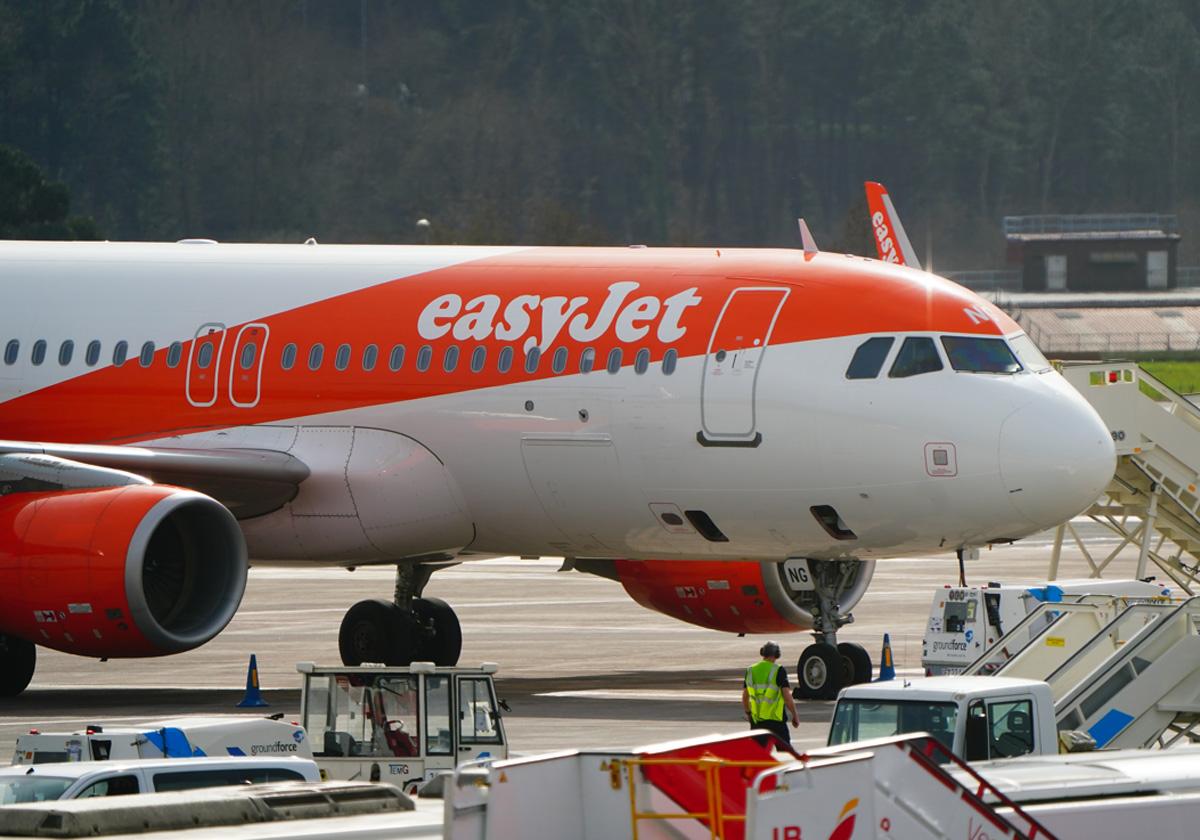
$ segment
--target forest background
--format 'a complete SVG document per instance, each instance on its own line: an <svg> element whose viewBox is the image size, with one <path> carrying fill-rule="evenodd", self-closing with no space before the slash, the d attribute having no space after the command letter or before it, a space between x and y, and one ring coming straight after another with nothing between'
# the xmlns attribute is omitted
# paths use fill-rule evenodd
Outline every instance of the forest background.
<svg viewBox="0 0 1200 840"><path fill-rule="evenodd" d="M869 253L861 184L867 178L887 183L920 254L931 244L939 270L1003 267L1002 215L1039 213L1172 212L1181 216L1181 265L1200 264L1200 4L1192 0L864 0L832 3L827 0L345 0L0 0L0 143L9 147L0 158L0 235L43 234L167 240L195 236L242 241L407 242L797 246L796 216L806 217L823 247ZM73 220L5 230L3 216L22 202L49 204L62 215L69 190ZM36 201L19 187L37 170L66 189Z"/></svg>

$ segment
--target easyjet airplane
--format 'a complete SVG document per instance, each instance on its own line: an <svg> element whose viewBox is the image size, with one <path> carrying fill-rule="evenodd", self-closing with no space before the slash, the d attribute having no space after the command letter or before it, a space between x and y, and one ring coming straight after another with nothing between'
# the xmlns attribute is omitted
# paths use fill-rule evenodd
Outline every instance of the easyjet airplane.
<svg viewBox="0 0 1200 840"><path fill-rule="evenodd" d="M92 657L154 656L189 650L216 636L235 615L249 564L396 565L395 597L354 604L342 622L339 643L344 662L457 661L460 625L448 604L421 594L432 572L449 564L495 555L559 555L576 568L618 579L637 602L696 624L734 632L816 631L799 664L804 691L820 697L870 673L869 656L835 637L869 584L876 558L946 551L1015 539L1056 524L1093 502L1113 473L1110 435L1089 405L1054 371L1016 324L988 302L946 280L885 262L816 251L806 230L804 251L696 249L73 243L0 242L0 522L0 694L18 694L32 678L36 645Z"/></svg>

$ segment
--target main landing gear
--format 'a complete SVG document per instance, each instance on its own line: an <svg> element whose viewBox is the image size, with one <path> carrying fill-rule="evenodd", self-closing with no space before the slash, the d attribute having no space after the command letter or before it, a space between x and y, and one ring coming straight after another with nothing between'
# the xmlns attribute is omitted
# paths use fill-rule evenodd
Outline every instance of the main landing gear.
<svg viewBox="0 0 1200 840"><path fill-rule="evenodd" d="M854 583L859 573L858 560L841 561L815 561L809 563L817 601L812 609L816 643L809 645L803 652L797 664L797 687L793 695L798 699L834 699L842 687L872 680L872 664L870 656L860 644L846 642L838 643L835 634L841 626L853 622L853 615L840 612L839 599Z"/></svg>
<svg viewBox="0 0 1200 840"><path fill-rule="evenodd" d="M433 571L432 566L410 563L398 564L394 600L375 599L358 602L348 610L342 621L339 633L339 650L344 666L357 666L365 662L397 666L408 665L415 661L431 661L440 666L457 665L462 645L461 628L456 614L444 600L420 596Z"/></svg>
<svg viewBox="0 0 1200 840"><path fill-rule="evenodd" d="M36 663L36 646L27 640L0 633L0 697L12 697L21 693L28 685L32 678Z"/></svg>

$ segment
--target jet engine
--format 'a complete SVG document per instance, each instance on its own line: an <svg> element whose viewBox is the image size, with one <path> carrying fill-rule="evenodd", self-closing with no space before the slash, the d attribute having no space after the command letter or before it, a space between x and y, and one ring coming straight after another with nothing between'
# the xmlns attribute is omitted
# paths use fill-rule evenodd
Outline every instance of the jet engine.
<svg viewBox="0 0 1200 840"><path fill-rule="evenodd" d="M733 633L774 634L811 630L814 626L812 610L817 600L809 579L807 563L853 563L838 601L841 610L847 612L860 600L870 582L874 566L873 561L812 561L792 560L785 563L691 560L576 560L575 568L619 581L633 600L647 608L702 627Z"/></svg>
<svg viewBox="0 0 1200 840"><path fill-rule="evenodd" d="M192 649L210 640L228 624L240 603L246 583L247 559L243 536L232 514L224 506L201 493L163 485L136 483L125 486L25 492L23 487L0 498L0 633L69 653L99 657L140 657L170 654Z"/></svg>

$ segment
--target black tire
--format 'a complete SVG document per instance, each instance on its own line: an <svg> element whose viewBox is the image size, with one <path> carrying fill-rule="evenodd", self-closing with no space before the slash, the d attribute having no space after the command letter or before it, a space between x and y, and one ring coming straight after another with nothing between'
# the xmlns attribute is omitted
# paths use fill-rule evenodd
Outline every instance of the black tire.
<svg viewBox="0 0 1200 840"><path fill-rule="evenodd" d="M433 626L433 636L423 635L418 643L415 659L435 662L437 666L452 666L457 665L462 649L462 636L460 623L454 611L443 599L427 597L414 600L412 608L420 623Z"/></svg>
<svg viewBox="0 0 1200 840"><path fill-rule="evenodd" d="M36 646L32 643L20 638L0 633L0 697L13 697L19 695L30 683L36 667Z"/></svg>
<svg viewBox="0 0 1200 840"><path fill-rule="evenodd" d="M845 668L844 672L847 680L843 685L851 685L871 682L873 673L873 667L869 653L864 647L856 643L843 642L837 645L837 649L843 660Z"/></svg>
<svg viewBox="0 0 1200 840"><path fill-rule="evenodd" d="M843 674L844 668L841 654L835 646L827 643L817 643L806 647L797 664L797 680L800 699L815 699L826 700L835 698L838 692L843 686Z"/></svg>
<svg viewBox="0 0 1200 840"><path fill-rule="evenodd" d="M379 599L357 602L345 614L339 632L339 652L344 665L354 667L366 662L390 665L409 665L413 659L412 628L411 616L400 611L393 603Z"/></svg>

